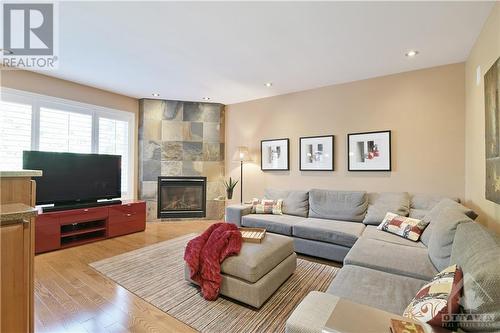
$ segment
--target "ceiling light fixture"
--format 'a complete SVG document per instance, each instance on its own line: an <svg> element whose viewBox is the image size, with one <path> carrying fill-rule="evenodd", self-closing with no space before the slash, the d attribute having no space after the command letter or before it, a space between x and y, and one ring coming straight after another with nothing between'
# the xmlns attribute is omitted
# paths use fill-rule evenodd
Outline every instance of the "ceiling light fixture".
<svg viewBox="0 0 500 333"><path fill-rule="evenodd" d="M409 51L404 55L407 57L414 57L419 54L419 52L415 50L411 50Z"/></svg>
<svg viewBox="0 0 500 333"><path fill-rule="evenodd" d="M210 100L210 97L202 97L202 99L207 101Z"/></svg>
<svg viewBox="0 0 500 333"><path fill-rule="evenodd" d="M161 95L158 93L152 93L152 96L154 97L158 97Z"/></svg>
<svg viewBox="0 0 500 333"><path fill-rule="evenodd" d="M273 86L273 83L272 82L269 82L265 83L266 88L267 87L269 87Z"/></svg>

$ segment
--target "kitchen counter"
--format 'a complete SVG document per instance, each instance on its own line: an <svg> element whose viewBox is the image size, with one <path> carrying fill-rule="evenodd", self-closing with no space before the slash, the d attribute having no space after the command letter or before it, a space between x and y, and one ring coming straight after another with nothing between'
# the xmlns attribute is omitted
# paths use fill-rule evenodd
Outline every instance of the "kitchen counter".
<svg viewBox="0 0 500 333"><path fill-rule="evenodd" d="M0 205L0 226L9 224L20 223L24 221L30 221L31 218L37 215L37 210L33 207L24 204L18 203L14 203L12 204L8 204Z"/></svg>
<svg viewBox="0 0 500 333"><path fill-rule="evenodd" d="M0 170L0 177L41 177L43 172L40 170Z"/></svg>

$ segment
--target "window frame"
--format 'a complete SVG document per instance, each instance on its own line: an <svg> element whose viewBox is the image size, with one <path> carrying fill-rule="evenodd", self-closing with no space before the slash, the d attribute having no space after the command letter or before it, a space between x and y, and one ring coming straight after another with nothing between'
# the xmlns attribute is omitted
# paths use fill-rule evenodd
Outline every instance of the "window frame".
<svg viewBox="0 0 500 333"><path fill-rule="evenodd" d="M14 89L1 87L0 95L2 101L30 105L32 110L31 129L31 150L39 150L40 136L40 108L46 108L89 115L93 116L92 117L91 152L98 154L99 150L99 118L105 118L115 120L124 121L128 123L128 146L129 162L127 167L128 179L128 185L127 192L122 193L122 199L133 199L136 193L134 176L135 172L135 139L136 135L135 114L132 112L109 108L81 102Z"/></svg>

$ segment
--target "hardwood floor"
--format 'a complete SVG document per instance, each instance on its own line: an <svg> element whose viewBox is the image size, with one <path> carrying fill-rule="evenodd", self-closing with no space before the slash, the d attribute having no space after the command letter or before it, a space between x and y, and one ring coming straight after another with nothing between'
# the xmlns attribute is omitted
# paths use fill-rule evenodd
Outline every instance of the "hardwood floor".
<svg viewBox="0 0 500 333"><path fill-rule="evenodd" d="M35 332L45 332L49 333L64 332L72 333L125 332L193 332L190 327L154 307L117 284L101 275L90 267L89 263L193 232L201 232L214 222L208 221L185 221L181 222L148 223L145 232L119 237L68 249L43 254L35 256Z"/></svg>

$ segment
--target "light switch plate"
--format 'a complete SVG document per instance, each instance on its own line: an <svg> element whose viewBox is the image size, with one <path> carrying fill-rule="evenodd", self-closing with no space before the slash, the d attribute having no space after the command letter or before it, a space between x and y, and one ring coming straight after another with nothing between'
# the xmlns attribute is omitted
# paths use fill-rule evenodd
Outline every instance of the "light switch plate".
<svg viewBox="0 0 500 333"><path fill-rule="evenodd" d="M481 82L481 67L479 66L477 66L476 71L476 86L480 86Z"/></svg>

